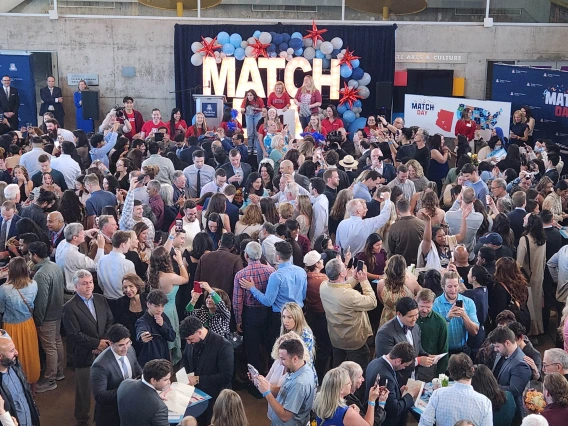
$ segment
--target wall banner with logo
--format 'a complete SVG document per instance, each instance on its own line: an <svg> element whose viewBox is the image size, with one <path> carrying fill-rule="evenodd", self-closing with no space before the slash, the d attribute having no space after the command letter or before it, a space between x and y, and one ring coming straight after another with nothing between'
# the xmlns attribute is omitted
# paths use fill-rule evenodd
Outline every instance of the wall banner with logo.
<svg viewBox="0 0 568 426"><path fill-rule="evenodd" d="M559 137L565 139L568 135L568 72L564 71L500 64L493 65L492 98L494 100L511 102L513 112L526 105L530 107L532 114L535 119L535 127L533 134L534 140L545 139L555 139Z"/></svg>
<svg viewBox="0 0 568 426"><path fill-rule="evenodd" d="M469 108L473 112L472 118L476 123L476 128L481 131L481 135L487 140L490 136L491 130L496 127L502 128L504 134L508 136L511 111L511 103L449 97L440 97L406 94L404 111L405 127L417 126L427 129L431 135L438 133L446 137L455 138L455 126L461 115L464 108Z"/></svg>
<svg viewBox="0 0 568 426"><path fill-rule="evenodd" d="M36 98L35 82L32 64L33 56L30 52L20 52L0 53L0 76L8 75L11 80L11 87L17 88L20 98L20 106L18 112L20 126L26 126L28 122L35 126L38 122Z"/></svg>

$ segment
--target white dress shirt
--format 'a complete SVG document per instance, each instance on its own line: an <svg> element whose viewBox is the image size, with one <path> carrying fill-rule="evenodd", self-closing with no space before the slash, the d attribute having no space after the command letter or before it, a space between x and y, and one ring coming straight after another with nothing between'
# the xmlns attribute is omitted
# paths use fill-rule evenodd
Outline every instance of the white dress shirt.
<svg viewBox="0 0 568 426"><path fill-rule="evenodd" d="M57 265L62 269L65 277L65 290L69 292L74 292L75 290L73 280L74 273L80 269L85 269L91 272L95 272L97 262L104 254L104 248L98 248L95 259L94 260L79 252L78 247L66 241L62 241L58 246L56 250L55 260Z"/></svg>
<svg viewBox="0 0 568 426"><path fill-rule="evenodd" d="M33 175L39 172L38 163L38 159L40 155L45 154L51 158L51 156L41 148L35 146L32 150L23 154L20 159L19 164L25 167L28 172L29 178L31 179Z"/></svg>
<svg viewBox="0 0 568 426"><path fill-rule="evenodd" d="M224 190L228 185L229 184L225 183L220 187L217 185L215 181L212 181L202 186L200 194L200 197L209 192L218 193L222 193Z"/></svg>
<svg viewBox="0 0 568 426"><path fill-rule="evenodd" d="M313 244L320 235L328 233L329 205L329 200L324 194L320 194L314 199L312 220L310 229L309 234L311 240Z"/></svg>
<svg viewBox="0 0 568 426"><path fill-rule="evenodd" d="M128 373L128 377L125 377L131 379L133 378L131 365L127 355L121 356L116 353L111 347L110 349L114 356L118 364L119 368L120 371L123 372L122 365L120 358L124 358L124 360Z"/></svg>
<svg viewBox="0 0 568 426"><path fill-rule="evenodd" d="M102 288L104 297L108 299L115 300L124 296L122 289L122 279L125 274L130 273L135 273L135 267L132 261L126 259L124 254L118 252L113 250L108 254L103 256L98 260L97 267L97 273L99 285Z"/></svg>
<svg viewBox="0 0 568 426"><path fill-rule="evenodd" d="M279 264L276 258L276 254L275 243L283 241L282 239L275 235L268 235L262 242L262 250L265 257L267 261L271 266L275 267Z"/></svg>
<svg viewBox="0 0 568 426"><path fill-rule="evenodd" d="M75 183L77 178L81 173L81 169L79 165L70 155L66 154L62 154L57 158L53 157L51 163L51 167L57 171L61 172L69 189L75 188Z"/></svg>

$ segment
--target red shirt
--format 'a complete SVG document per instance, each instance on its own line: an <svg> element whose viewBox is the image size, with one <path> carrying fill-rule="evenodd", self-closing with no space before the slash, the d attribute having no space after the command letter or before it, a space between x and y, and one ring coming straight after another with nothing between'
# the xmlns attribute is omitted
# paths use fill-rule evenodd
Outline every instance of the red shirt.
<svg viewBox="0 0 568 426"><path fill-rule="evenodd" d="M304 132L313 133L317 131L313 129L312 129L311 125L308 125L304 130ZM321 130L322 131L318 132L324 136L327 136L328 133L326 129L322 126Z"/></svg>
<svg viewBox="0 0 568 426"><path fill-rule="evenodd" d="M330 118L325 118L322 122L322 128L326 129L326 134L339 129L340 128L344 127L344 124L341 119L337 118L334 119L333 123L328 119Z"/></svg>
<svg viewBox="0 0 568 426"><path fill-rule="evenodd" d="M376 125L373 129L368 126L365 126L364 129L365 132L368 138L369 137L371 136L371 130L377 130L378 128Z"/></svg>
<svg viewBox="0 0 568 426"><path fill-rule="evenodd" d="M259 113L265 106L264 101L260 98L258 97L257 99L252 101L253 102L249 102L247 98L244 99L241 105L241 108L245 109L247 105L249 105L258 110L254 113Z"/></svg>
<svg viewBox="0 0 568 426"><path fill-rule="evenodd" d="M475 136L476 125L475 121L471 120L466 121L461 119L456 123L455 132L456 137L461 134L467 137L468 141L474 140Z"/></svg>
<svg viewBox="0 0 568 426"><path fill-rule="evenodd" d="M145 136L146 137L150 136L157 131L158 128L163 127L167 128L167 132L169 135L170 131L169 126L165 123L161 121L157 124L154 124L152 120L145 122L140 132L144 132ZM157 129L156 130L153 131L153 129Z"/></svg>
<svg viewBox="0 0 568 426"><path fill-rule="evenodd" d="M180 121L174 124L174 128L176 131L180 129L184 130L185 131L188 127L186 122L184 121L186 120L180 120Z"/></svg>
<svg viewBox="0 0 568 426"><path fill-rule="evenodd" d="M129 122L131 126L131 130L129 133L123 134L131 141L133 137L136 133L135 117L135 113L134 110L129 115L124 109L125 120L127 119Z"/></svg>
<svg viewBox="0 0 568 426"><path fill-rule="evenodd" d="M196 134L194 126L189 126L191 127L187 128L186 137L188 138L192 136L195 136L199 137L203 135L207 131L209 131L209 129L208 129L204 131L203 128L199 127L197 130L197 134Z"/></svg>
<svg viewBox="0 0 568 426"><path fill-rule="evenodd" d="M284 92L279 98L274 91L269 96L267 100L267 105L268 107L272 107L278 109L282 109L287 106L289 107L291 105L291 101L289 96L287 92Z"/></svg>
<svg viewBox="0 0 568 426"><path fill-rule="evenodd" d="M231 131L228 127L228 122L223 122L222 121L221 126L224 130L226 134ZM242 126L241 123L236 120L234 120L232 121L236 124L237 128L242 130Z"/></svg>

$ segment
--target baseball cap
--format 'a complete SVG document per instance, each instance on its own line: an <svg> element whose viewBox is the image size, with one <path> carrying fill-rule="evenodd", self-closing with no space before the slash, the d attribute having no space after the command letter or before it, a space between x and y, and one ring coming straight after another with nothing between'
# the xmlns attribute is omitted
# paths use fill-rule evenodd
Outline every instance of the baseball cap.
<svg viewBox="0 0 568 426"><path fill-rule="evenodd" d="M321 253L321 254L314 250L312 250L305 255L303 260L305 265L305 266L309 267L314 265L320 260L325 260L327 257L325 253Z"/></svg>
<svg viewBox="0 0 568 426"><path fill-rule="evenodd" d="M503 240L501 236L497 233L493 232L485 235L486 236L481 237L479 241L483 244L489 244L499 246L503 244Z"/></svg>

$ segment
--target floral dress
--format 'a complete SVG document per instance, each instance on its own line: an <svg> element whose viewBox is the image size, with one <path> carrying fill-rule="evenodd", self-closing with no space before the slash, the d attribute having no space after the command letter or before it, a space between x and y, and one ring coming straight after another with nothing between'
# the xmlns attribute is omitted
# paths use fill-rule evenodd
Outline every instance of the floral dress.
<svg viewBox="0 0 568 426"><path fill-rule="evenodd" d="M379 327L396 316L396 304L402 297L408 297L415 298L413 293L405 284L401 291L396 293L391 292L385 285L382 289L380 293L380 297L383 303L384 307L381 315Z"/></svg>

